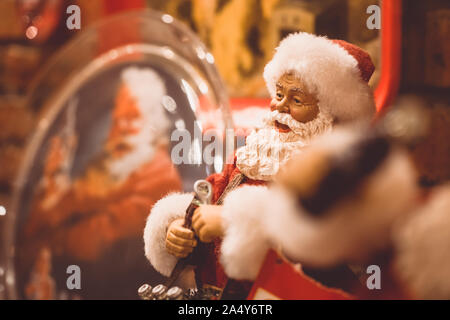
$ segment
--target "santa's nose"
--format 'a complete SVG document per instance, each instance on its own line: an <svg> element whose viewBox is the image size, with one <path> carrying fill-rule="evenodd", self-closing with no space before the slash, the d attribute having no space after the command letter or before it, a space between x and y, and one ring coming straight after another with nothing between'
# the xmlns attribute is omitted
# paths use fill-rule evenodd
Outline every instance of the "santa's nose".
<svg viewBox="0 0 450 320"><path fill-rule="evenodd" d="M289 112L289 108L287 102L287 97L283 97L283 99L279 101L276 102L276 106L275 106L277 111L285 113Z"/></svg>

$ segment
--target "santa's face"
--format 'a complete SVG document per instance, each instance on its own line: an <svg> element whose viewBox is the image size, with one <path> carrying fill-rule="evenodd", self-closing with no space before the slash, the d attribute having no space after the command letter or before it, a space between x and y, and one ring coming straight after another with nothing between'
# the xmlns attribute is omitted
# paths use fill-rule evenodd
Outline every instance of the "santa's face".
<svg viewBox="0 0 450 320"><path fill-rule="evenodd" d="M109 155L113 158L120 158L133 149L127 140L127 137L138 134L138 128L136 128L136 121L142 116L137 105L135 100L131 95L129 90L126 86L122 85L119 90L116 100L116 104L113 113L113 121L106 144L106 147L109 152Z"/></svg>
<svg viewBox="0 0 450 320"><path fill-rule="evenodd" d="M244 175L252 179L269 181L293 154L300 151L314 137L330 130L332 126L332 117L325 113L319 112L313 120L303 123L298 121L289 113L282 113L277 110L270 112L264 120L262 127L256 129L247 137L245 146L238 149L236 153L237 159L236 165ZM282 127L287 128L285 131Z"/></svg>
<svg viewBox="0 0 450 320"><path fill-rule="evenodd" d="M330 130L333 122L332 116L326 112L319 110L317 97L311 93L303 82L292 73L287 72L276 83L277 89L276 94L271 103L271 111L263 121L263 126L254 130L247 138L245 146L236 151L237 160L236 165L243 174L252 179L269 181L293 154L300 151L313 138Z"/></svg>
<svg viewBox="0 0 450 320"><path fill-rule="evenodd" d="M319 115L318 101L315 95L311 93L302 81L292 73L286 73L276 82L276 95L272 100L270 106L272 111L276 110L282 113L289 113L297 122L304 123L314 120ZM286 125L276 121L275 124L276 128L281 132L289 132L291 129Z"/></svg>
<svg viewBox="0 0 450 320"><path fill-rule="evenodd" d="M144 164L148 163L152 160L157 148L167 143L167 132L170 125L170 121L165 112L161 102L166 93L165 84L155 71L147 68L141 69L130 67L121 72L122 84L117 95L113 115L112 126L106 144L108 167L110 174L122 181Z"/></svg>

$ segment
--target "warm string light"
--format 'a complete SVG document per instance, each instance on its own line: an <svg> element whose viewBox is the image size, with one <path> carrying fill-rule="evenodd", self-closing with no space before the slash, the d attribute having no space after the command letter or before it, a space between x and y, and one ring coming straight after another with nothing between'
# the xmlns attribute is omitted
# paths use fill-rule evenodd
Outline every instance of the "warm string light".
<svg viewBox="0 0 450 320"><path fill-rule="evenodd" d="M31 40L35 38L38 34L38 28L34 26L29 26L26 30L25 34L27 38Z"/></svg>

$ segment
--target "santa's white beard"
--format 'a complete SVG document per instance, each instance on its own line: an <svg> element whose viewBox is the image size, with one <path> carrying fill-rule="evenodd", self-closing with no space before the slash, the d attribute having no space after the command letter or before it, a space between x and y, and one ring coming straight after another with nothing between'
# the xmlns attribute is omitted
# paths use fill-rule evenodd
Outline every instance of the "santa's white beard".
<svg viewBox="0 0 450 320"><path fill-rule="evenodd" d="M131 146L132 149L117 158L111 159L108 162L108 168L111 175L120 181L122 181L129 177L131 174L143 165L150 162L155 155L157 146L165 142L165 134L157 131L153 125L147 121L140 120L136 121L136 125L139 129L138 133L129 135L123 138L125 143Z"/></svg>
<svg viewBox="0 0 450 320"><path fill-rule="evenodd" d="M272 180L273 176L278 172L280 167L284 165L295 153L300 152L302 148L313 138L330 130L332 126L332 117L324 113L320 112L315 119L306 123L301 123L296 120L289 114L276 111L272 111L263 121L263 127L255 129L246 139L246 145L238 149L236 153L237 160L236 165L243 174L251 179L267 181ZM288 126L292 130L286 133L280 132L275 128L275 121Z"/></svg>
<svg viewBox="0 0 450 320"><path fill-rule="evenodd" d="M109 173L116 179L120 182L124 181L127 178L135 171L140 167L146 163L150 162L154 155L154 146L144 145L146 146L140 146L133 150L127 153L119 158L109 161L108 165Z"/></svg>
<svg viewBox="0 0 450 320"><path fill-rule="evenodd" d="M147 68L129 67L122 72L121 77L124 84L128 87L130 94L134 99L140 114L139 118L133 121L133 125L137 132L123 137L124 142L131 146L132 150L121 156L108 161L108 167L110 174L120 181L124 180L141 166L151 161L155 155L156 149L159 144L167 142L167 132L171 124L161 103L166 94L166 88L163 80L153 69Z"/></svg>

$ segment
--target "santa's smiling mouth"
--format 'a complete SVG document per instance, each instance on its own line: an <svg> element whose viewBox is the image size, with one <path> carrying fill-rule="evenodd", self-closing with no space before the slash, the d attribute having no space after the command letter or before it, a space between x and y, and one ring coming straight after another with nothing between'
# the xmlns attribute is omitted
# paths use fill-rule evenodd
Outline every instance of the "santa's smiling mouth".
<svg viewBox="0 0 450 320"><path fill-rule="evenodd" d="M290 132L292 130L286 125L281 123L276 120L275 121L275 126L278 131L284 133Z"/></svg>

